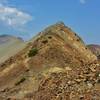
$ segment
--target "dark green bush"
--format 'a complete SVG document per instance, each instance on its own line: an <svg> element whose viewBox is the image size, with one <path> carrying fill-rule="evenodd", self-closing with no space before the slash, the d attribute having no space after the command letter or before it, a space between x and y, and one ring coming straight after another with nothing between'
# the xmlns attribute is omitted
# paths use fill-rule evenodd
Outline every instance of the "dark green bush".
<svg viewBox="0 0 100 100"><path fill-rule="evenodd" d="M38 53L38 49L37 48L33 48L29 51L28 55L29 57L33 57L34 56Z"/></svg>
<svg viewBox="0 0 100 100"><path fill-rule="evenodd" d="M26 80L26 78L24 77L22 78L17 82L15 84L16 86L20 84Z"/></svg>

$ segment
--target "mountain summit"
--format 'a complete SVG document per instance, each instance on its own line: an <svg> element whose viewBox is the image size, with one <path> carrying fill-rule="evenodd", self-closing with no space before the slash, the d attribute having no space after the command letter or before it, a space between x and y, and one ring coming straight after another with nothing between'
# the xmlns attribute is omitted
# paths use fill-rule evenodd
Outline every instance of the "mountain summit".
<svg viewBox="0 0 100 100"><path fill-rule="evenodd" d="M11 57L3 63L0 66L0 97L5 100L5 98L9 98L19 100L23 100L26 98L29 100L30 98L34 98L34 100L52 100L61 100L59 99L54 99L56 98L60 98L63 96L64 100L75 100L75 99L67 99L73 97L68 97L73 93L71 92L75 93L76 98L80 98L76 96L80 96L83 92L84 96L86 93L85 89L91 91L93 84L96 84L96 80L99 80L95 76L99 70L99 66L100 66L97 60L97 58L85 45L82 39L74 32L68 27L66 26L62 23L58 23L53 25L52 25L41 32L34 38L29 41L26 45L24 49L23 49L15 55ZM80 100L81 99L77 99L76 100ZM86 78L89 77L89 79ZM79 89L76 88L79 87Z"/></svg>
<svg viewBox="0 0 100 100"><path fill-rule="evenodd" d="M51 37L52 38L50 42L56 41L54 42L58 45L61 45L61 49L63 47L65 49L70 52L72 52L68 54L72 54L73 52L73 56L75 51L77 53L78 51L78 55L76 56L79 56L83 61L84 62L90 62L96 60L96 58L88 49L85 45L82 39L74 32L68 27L64 25L65 24L61 22L56 24L55 24L47 28L43 31L42 31L40 36L42 37L39 39L48 38L50 35ZM48 41L51 39L47 39Z"/></svg>

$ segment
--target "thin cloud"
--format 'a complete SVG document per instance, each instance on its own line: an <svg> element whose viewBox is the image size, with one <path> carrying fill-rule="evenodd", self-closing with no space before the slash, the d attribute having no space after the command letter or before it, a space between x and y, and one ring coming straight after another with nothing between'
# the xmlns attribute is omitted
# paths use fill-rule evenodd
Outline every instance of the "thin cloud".
<svg viewBox="0 0 100 100"><path fill-rule="evenodd" d="M18 30L19 28L23 28L27 23L33 19L33 17L29 14L20 10L19 9L15 7L16 8L12 7L9 7L8 4L8 0L0 0L0 23L4 23L4 24L12 27Z"/></svg>
<svg viewBox="0 0 100 100"><path fill-rule="evenodd" d="M0 4L4 4L8 2L8 0L0 0Z"/></svg>
<svg viewBox="0 0 100 100"><path fill-rule="evenodd" d="M16 8L7 7L3 6L0 6L0 20L11 26L16 26L23 25L30 21L32 18L32 16L26 13L21 11Z"/></svg>
<svg viewBox="0 0 100 100"><path fill-rule="evenodd" d="M80 0L81 5L82 4L85 4L86 2L86 0Z"/></svg>

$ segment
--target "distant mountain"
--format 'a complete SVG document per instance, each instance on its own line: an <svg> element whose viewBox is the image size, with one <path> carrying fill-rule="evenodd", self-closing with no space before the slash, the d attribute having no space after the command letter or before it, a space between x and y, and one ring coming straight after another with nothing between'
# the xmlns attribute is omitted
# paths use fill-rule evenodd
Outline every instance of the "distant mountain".
<svg viewBox="0 0 100 100"><path fill-rule="evenodd" d="M3 44L7 43L8 42L16 40L22 42L23 42L22 38L16 37L9 35L0 35L0 45Z"/></svg>
<svg viewBox="0 0 100 100"><path fill-rule="evenodd" d="M21 38L12 36L10 35L0 35L0 63L4 61L10 57L14 54L18 52L24 43L24 42Z"/></svg>
<svg viewBox="0 0 100 100"><path fill-rule="evenodd" d="M92 45L88 45L88 47L100 60L100 45L90 44Z"/></svg>

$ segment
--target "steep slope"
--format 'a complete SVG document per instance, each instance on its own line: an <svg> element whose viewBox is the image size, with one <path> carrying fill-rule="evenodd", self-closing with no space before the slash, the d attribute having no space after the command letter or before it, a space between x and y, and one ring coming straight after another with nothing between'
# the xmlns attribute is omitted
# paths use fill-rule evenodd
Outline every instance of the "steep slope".
<svg viewBox="0 0 100 100"><path fill-rule="evenodd" d="M92 44L87 46L89 47L88 48L100 59L100 45L96 45Z"/></svg>
<svg viewBox="0 0 100 100"><path fill-rule="evenodd" d="M98 74L96 78L92 78L98 73L100 67L98 63L97 58L85 45L81 38L74 33L71 29L67 27L62 23L58 23L56 24L51 26L47 28L43 31L39 33L36 37L31 40L24 49L19 52L14 56L13 56L8 60L4 63L1 64L0 69L0 97L5 100L5 98L10 98L18 100L23 100L26 98L28 99L26 100L30 100L30 98L34 98L34 100L58 100L60 99L54 99L60 94L62 96L67 96L74 91L73 93L81 93L86 94L85 89L89 90L88 89L88 87L92 84L91 81L92 79L92 82L96 81L99 74ZM77 86L81 87L80 88L80 89L85 86L85 88L84 88L78 92ZM63 90L65 83L66 85L67 86L68 84L71 85L65 88L67 89ZM62 92L66 93L65 95L59 93L63 93ZM60 85L62 85L62 89L60 89ZM62 100L67 100L66 97ZM68 99L71 100L76 100L74 99ZM87 79L89 76L89 80ZM90 84L87 83L90 82ZM75 99L78 100L80 99Z"/></svg>
<svg viewBox="0 0 100 100"><path fill-rule="evenodd" d="M1 35L0 38L0 63L5 61L6 60L10 57L17 53L22 47L24 45L24 41L20 38L14 37L15 36L5 35Z"/></svg>
<svg viewBox="0 0 100 100"><path fill-rule="evenodd" d="M91 63L92 62L91 59L94 61L96 58L88 49L88 47L87 49L84 43L80 37L69 28L67 27L62 23L58 23L54 25L50 27L49 27L44 31L40 34L44 35L42 37L44 38L45 36L45 38L49 36L50 35L54 36L56 39L53 39L52 42L55 41L57 44L58 39L61 43L62 44L64 45L62 46L66 45L66 46L65 50L67 47L74 49L72 52L76 51L75 50L79 53L78 54L80 53L81 58L84 57L82 58L86 60L83 62L87 62L85 61L89 62L89 59ZM70 49L69 51L71 52Z"/></svg>

